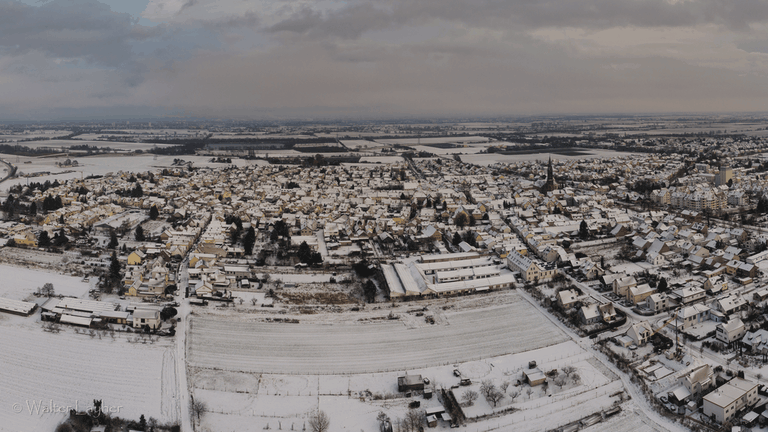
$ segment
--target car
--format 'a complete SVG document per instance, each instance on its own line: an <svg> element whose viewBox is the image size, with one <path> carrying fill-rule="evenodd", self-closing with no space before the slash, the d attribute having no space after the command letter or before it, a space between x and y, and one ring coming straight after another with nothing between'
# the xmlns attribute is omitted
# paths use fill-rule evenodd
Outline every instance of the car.
<svg viewBox="0 0 768 432"><path fill-rule="evenodd" d="M666 395L662 395L661 397L660 395L660 400L663 404L667 404L668 403L668 399Z"/></svg>
<svg viewBox="0 0 768 432"><path fill-rule="evenodd" d="M468 386L472 384L471 380L468 378L464 378L460 380L460 385L463 386Z"/></svg>
<svg viewBox="0 0 768 432"><path fill-rule="evenodd" d="M453 372L454 376L459 377L461 376L461 374L459 370L458 369L454 369Z"/></svg>
<svg viewBox="0 0 768 432"><path fill-rule="evenodd" d="M430 380L428 378L424 378L423 381L423 382L425 385L429 385L430 384Z"/></svg>

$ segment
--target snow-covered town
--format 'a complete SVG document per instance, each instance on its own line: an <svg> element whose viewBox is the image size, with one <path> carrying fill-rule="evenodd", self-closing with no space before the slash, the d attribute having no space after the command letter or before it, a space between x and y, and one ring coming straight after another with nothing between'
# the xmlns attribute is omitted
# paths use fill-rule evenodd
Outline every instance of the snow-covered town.
<svg viewBox="0 0 768 432"><path fill-rule="evenodd" d="M712 124L712 120L657 119L658 137L640 120L623 120L621 137L608 119L591 122L415 125L392 124L269 126L218 124L144 124L0 129L3 171L0 234L0 366L0 431L217 431L282 430L406 432L458 428L470 431L768 431L768 274L768 191L765 122Z"/></svg>

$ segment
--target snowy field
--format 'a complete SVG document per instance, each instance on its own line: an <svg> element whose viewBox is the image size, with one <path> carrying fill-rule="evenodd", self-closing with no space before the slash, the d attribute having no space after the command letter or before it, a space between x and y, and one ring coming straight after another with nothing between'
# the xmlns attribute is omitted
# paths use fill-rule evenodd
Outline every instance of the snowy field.
<svg viewBox="0 0 768 432"><path fill-rule="evenodd" d="M446 137L433 137L411 138L387 139L377 139L376 141L380 143L389 144L411 145L424 144L460 143L469 143L486 142L490 141L490 138L477 136L450 136Z"/></svg>
<svg viewBox="0 0 768 432"><path fill-rule="evenodd" d="M20 145L31 148L50 148L57 151L66 152L70 147L77 146L87 145L91 147L104 148L109 148L115 150L133 151L138 150L149 150L155 148L169 147L171 144L136 143L132 142L115 142L99 140L100 141L82 139L66 140L50 139L52 140L33 141L17 143Z"/></svg>
<svg viewBox="0 0 768 432"><path fill-rule="evenodd" d="M82 278L62 275L60 274L0 264L0 280L7 281L4 283L0 284L0 297L8 298L18 300L24 300L30 297L38 288L49 282L53 284L56 295L72 296L80 298L86 296L90 287L89 282L82 282ZM8 281L13 281L13 283L7 283Z"/></svg>
<svg viewBox="0 0 768 432"><path fill-rule="evenodd" d="M257 430L268 429L301 430L309 412L318 408L329 414L333 431L377 430L376 414L382 410L392 419L404 417L412 400L420 400L420 409L440 406L437 396L427 401L419 396L407 398L397 392L397 378L402 372L393 372L347 375L288 375L251 373L191 368L190 377L196 399L205 401L209 409L202 423L214 430ZM499 427L506 430L538 431L554 428L610 407L617 399L614 394L621 391L621 382L600 372L592 363L595 359L572 341L535 350L454 365L415 369L409 369L408 373L418 374L430 379L429 389L437 390L455 385L460 380L451 373L455 367L463 376L474 381L470 389L477 390L482 380L489 380L498 386L505 382L513 383L495 409L482 397L471 407L464 407L466 415L472 417L513 407L517 410L512 414L468 424L466 430L485 431ZM536 360L543 370L561 369L565 365L575 366L582 382L559 388L551 384L547 390L539 386L529 395L524 391L528 386L515 387L514 383L530 360ZM448 424L440 421L438 430L449 430ZM461 387L457 394L458 398L466 387Z"/></svg>
<svg viewBox="0 0 768 432"><path fill-rule="evenodd" d="M60 182L68 179L86 177L90 175L103 175L120 171L136 173L157 170L165 168L173 168L173 160L177 158L193 162L195 167L225 167L231 164L213 163L209 162L212 157L198 156L165 156L143 155L132 156L122 155L90 156L90 157L71 155L69 158L78 162L78 167L59 167L55 164L68 158L65 155L50 158L20 157L10 155L0 154L0 159L7 161L18 167L20 173L28 174L42 172L48 172L52 174L28 178L19 178L11 179L2 183L0 190L7 191L11 186L31 182L41 182L59 180ZM255 160L232 159L232 165L242 166L251 165L267 165L267 161Z"/></svg>
<svg viewBox="0 0 768 432"><path fill-rule="evenodd" d="M50 431L69 414L37 412L32 403L68 407L89 408L94 399L102 399L104 406L116 407L119 416L136 419L143 414L148 418L154 417L161 421L177 421L180 409L175 405L177 386L172 339L161 339L153 344L128 343L125 333L114 340L107 335L101 339L75 333L71 327L64 328L60 334L45 333L34 318L24 318L0 314L0 340L4 341L0 355L0 431Z"/></svg>
<svg viewBox="0 0 768 432"><path fill-rule="evenodd" d="M189 364L193 366L218 368L227 370L272 373L315 373L319 374L354 373L400 370L462 362L512 353L523 352L559 343L569 338L524 300L518 297L514 303L494 308L446 314L447 324L409 329L398 320L386 320L373 324L337 325L316 325L251 322L235 322L227 319L193 318L189 342Z"/></svg>

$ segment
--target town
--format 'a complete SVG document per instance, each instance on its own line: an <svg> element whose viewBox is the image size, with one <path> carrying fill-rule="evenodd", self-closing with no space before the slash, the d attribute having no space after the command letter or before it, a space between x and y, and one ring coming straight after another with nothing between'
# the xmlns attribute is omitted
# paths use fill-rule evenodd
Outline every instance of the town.
<svg viewBox="0 0 768 432"><path fill-rule="evenodd" d="M9 348L0 352L1 422L14 430L109 431L327 430L410 431L464 427L477 430L584 431L753 431L768 430L768 319L768 142L765 119L752 117L545 118L529 121L304 123L156 122L0 125L0 157L3 167L0 273L9 281L0 288L0 337ZM90 410L23 415L23 400L51 400L61 406L94 404ZM47 364L49 349L67 354L60 364ZM99 411L101 404L122 407L118 414Z"/></svg>

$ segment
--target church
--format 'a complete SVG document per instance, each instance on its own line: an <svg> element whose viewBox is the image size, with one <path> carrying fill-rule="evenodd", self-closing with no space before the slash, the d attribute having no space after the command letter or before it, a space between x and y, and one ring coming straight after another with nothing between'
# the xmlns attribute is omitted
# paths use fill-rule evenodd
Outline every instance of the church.
<svg viewBox="0 0 768 432"><path fill-rule="evenodd" d="M547 177L545 184L541 186L540 191L544 194L551 191L558 189L558 185L554 177L551 155L548 162Z"/></svg>

